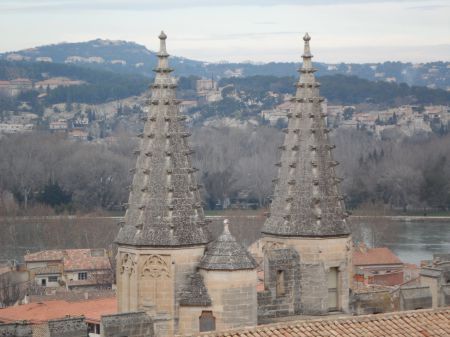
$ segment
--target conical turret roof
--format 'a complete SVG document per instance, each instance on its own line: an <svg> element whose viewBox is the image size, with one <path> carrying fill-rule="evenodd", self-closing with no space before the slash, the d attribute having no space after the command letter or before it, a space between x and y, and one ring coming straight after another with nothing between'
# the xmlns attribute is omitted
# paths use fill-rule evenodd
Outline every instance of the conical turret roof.
<svg viewBox="0 0 450 337"><path fill-rule="evenodd" d="M257 266L256 262L247 250L237 242L233 235L230 232L228 226L228 220L224 220L224 229L221 235L215 240L208 245L202 258L199 265L199 268L209 270L236 270L253 269Z"/></svg>
<svg viewBox="0 0 450 337"><path fill-rule="evenodd" d="M158 65L154 70L156 74L152 88L151 97L148 101L148 112L141 141L125 219L125 224L121 229L115 241L120 244L139 246L182 246L206 244L209 240L195 174L196 170L192 167L190 157L193 151L189 148L187 140L188 135L183 124L184 116L180 115L178 107L179 102L176 98L176 81L170 74L172 70L167 63L169 55L166 50L166 35L161 31L160 40L160 49L158 53Z"/></svg>
<svg viewBox="0 0 450 337"><path fill-rule="evenodd" d="M307 34L303 37L304 43L303 66L299 69L300 78L297 84L297 92L293 99L294 105L289 116L289 121L283 146L279 171L273 201L271 205L270 214L263 227L262 232L269 235L315 237L342 236L350 234L345 218L344 206L338 187L340 180L336 177L334 167L339 164L333 160L331 150L335 147L330 143L324 119L326 115L322 110L321 104L324 100L319 94L319 88L320 84L316 81L311 60L312 56L309 43L311 37Z"/></svg>

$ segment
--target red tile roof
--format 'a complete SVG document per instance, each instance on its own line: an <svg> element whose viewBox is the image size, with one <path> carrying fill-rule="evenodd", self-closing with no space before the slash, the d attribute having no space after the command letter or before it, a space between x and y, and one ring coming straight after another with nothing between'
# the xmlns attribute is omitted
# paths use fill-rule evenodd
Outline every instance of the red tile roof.
<svg viewBox="0 0 450 337"><path fill-rule="evenodd" d="M338 318L328 317L320 319L296 321L286 322L228 331L203 333L197 336L210 337L271 337L273 336L286 337L388 337L392 336L399 337L440 337L449 336L450 328L450 308L436 310L422 310L352 317L348 318Z"/></svg>
<svg viewBox="0 0 450 337"><path fill-rule="evenodd" d="M402 264L402 262L389 248L383 247L379 247L381 248L376 248L368 249L365 251L355 250L353 253L353 265L356 266L380 265L395 264Z"/></svg>
<svg viewBox="0 0 450 337"><path fill-rule="evenodd" d="M25 262L31 262L52 261L61 261L63 257L63 251L61 250L43 250L45 251L40 251L35 253L27 254L24 257Z"/></svg>
<svg viewBox="0 0 450 337"><path fill-rule="evenodd" d="M0 309L0 322L8 323L21 320L25 320L35 324L43 323L49 320L54 319L63 318L67 316L85 316L87 322L95 323L99 323L102 315L117 314L117 303L115 297L108 298L71 302L60 300L55 300L36 303L33 303Z"/></svg>
<svg viewBox="0 0 450 337"><path fill-rule="evenodd" d="M66 250L47 250L25 255L25 262L57 261L62 261L64 264L64 271L87 270L95 270L110 269L111 267L107 252L103 249L68 249Z"/></svg>
<svg viewBox="0 0 450 337"><path fill-rule="evenodd" d="M107 254L105 250L77 249L67 250L64 258L64 267L65 271L76 270L95 270L110 269L111 267ZM103 255L97 256L92 252L95 251L102 252Z"/></svg>

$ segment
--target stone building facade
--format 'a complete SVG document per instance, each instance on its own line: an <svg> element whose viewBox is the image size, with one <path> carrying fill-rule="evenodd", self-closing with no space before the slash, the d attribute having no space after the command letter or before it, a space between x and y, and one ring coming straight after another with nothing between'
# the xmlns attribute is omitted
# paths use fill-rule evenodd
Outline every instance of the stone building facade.
<svg viewBox="0 0 450 337"><path fill-rule="evenodd" d="M432 303L433 308L448 306L450 305L450 254L434 254L433 259L430 263L422 268L420 272L420 282L421 284L430 288Z"/></svg>
<svg viewBox="0 0 450 337"><path fill-rule="evenodd" d="M260 310L261 318L302 314L325 314L331 311L340 311L347 312L349 307L349 290L351 270L351 239L350 232L345 220L346 214L338 186L340 179L335 176L334 167L339 164L333 160L331 151L334 147L329 141L325 120L326 116L321 107L322 98L319 94L319 84L315 79L309 42L311 38L306 33L304 40L303 66L299 69L300 76L289 119L282 151L279 172L270 214L262 229L263 237L260 244L264 258L264 268L265 292L261 294L259 304L269 310Z"/></svg>

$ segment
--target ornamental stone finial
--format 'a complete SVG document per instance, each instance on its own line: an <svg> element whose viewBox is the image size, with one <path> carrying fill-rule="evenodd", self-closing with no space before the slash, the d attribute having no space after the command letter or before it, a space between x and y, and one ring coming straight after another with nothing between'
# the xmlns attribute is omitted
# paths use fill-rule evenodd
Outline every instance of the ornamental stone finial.
<svg viewBox="0 0 450 337"><path fill-rule="evenodd" d="M164 32L165 31L161 31L160 36L159 34L159 39L164 40L168 37L167 36Z"/></svg>
<svg viewBox="0 0 450 337"><path fill-rule="evenodd" d="M225 231L228 232L229 230L229 221L228 219L224 219L223 224L224 222L224 233Z"/></svg>
<svg viewBox="0 0 450 337"><path fill-rule="evenodd" d="M161 31L160 36L159 34L160 44L160 49L158 53L158 56L168 56L166 48L166 43L167 35L163 32L165 31Z"/></svg>
<svg viewBox="0 0 450 337"><path fill-rule="evenodd" d="M304 44L304 52L302 56L304 65L304 68L308 68L312 67L310 59L314 56L311 54L309 40L310 42L311 38L308 33L305 33L304 38L303 36Z"/></svg>

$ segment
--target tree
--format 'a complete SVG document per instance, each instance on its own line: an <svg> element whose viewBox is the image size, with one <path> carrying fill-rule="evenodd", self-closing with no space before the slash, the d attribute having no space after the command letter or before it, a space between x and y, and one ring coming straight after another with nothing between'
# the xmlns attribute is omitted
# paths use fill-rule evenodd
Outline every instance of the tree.
<svg viewBox="0 0 450 337"><path fill-rule="evenodd" d="M444 155L438 159L434 165L425 169L423 173L423 183L421 187L420 195L422 200L432 207L436 207L442 209L447 209L450 200L448 176L446 176L445 169L447 159Z"/></svg>
<svg viewBox="0 0 450 337"><path fill-rule="evenodd" d="M38 197L38 201L49 205L53 207L62 205L70 203L72 199L71 194L63 190L60 185L56 182L48 182L44 187L43 191L41 191Z"/></svg>

